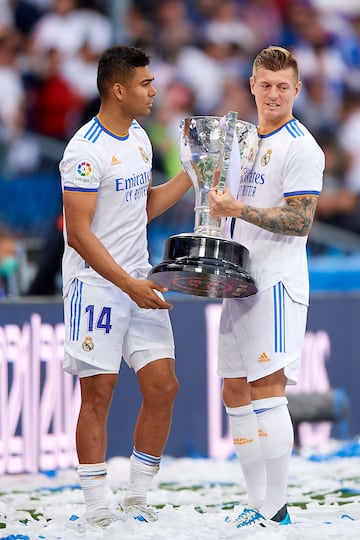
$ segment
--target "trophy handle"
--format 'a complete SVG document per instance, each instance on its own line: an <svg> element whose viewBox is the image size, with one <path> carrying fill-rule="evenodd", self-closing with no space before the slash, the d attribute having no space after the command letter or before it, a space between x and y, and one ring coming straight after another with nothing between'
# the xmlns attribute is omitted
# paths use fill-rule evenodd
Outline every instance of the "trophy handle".
<svg viewBox="0 0 360 540"><path fill-rule="evenodd" d="M225 138L223 148L221 153L220 162L220 173L217 191L221 193L223 192L225 185L230 162L230 157L232 149L233 141L235 133L236 125L238 118L238 113L234 111L230 111L226 114L225 127Z"/></svg>

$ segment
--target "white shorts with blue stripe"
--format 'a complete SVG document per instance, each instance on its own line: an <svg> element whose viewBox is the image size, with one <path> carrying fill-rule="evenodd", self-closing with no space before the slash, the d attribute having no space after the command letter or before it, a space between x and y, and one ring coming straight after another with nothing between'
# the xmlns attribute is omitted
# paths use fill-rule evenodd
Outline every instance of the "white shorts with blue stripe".
<svg viewBox="0 0 360 540"><path fill-rule="evenodd" d="M76 279L72 283L68 293L64 299L65 341L64 370L70 373L85 376L93 375L99 373L118 373L122 357L130 367L137 371L152 361L164 358L174 358L174 340L168 310L142 309L118 288L112 285L102 287L98 285L88 284Z"/></svg>
<svg viewBox="0 0 360 540"><path fill-rule="evenodd" d="M218 375L225 378L247 377L249 382L255 381L265 376L284 368L289 384L297 383L300 366L302 350L306 327L308 307L292 300L282 283L278 283L271 288L246 298L236 299L224 299L222 309L220 324Z"/></svg>

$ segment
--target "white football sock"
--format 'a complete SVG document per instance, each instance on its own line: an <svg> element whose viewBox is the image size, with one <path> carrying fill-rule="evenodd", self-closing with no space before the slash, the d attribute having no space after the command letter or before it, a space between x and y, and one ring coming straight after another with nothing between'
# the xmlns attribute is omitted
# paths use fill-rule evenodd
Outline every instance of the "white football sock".
<svg viewBox="0 0 360 540"><path fill-rule="evenodd" d="M160 464L161 457L152 456L138 451L134 448L130 460L130 473L128 486L124 501L128 501L130 499L136 498L137 502L146 503L146 497L152 481L153 476L158 472Z"/></svg>
<svg viewBox="0 0 360 540"><path fill-rule="evenodd" d="M108 508L105 498L105 489L107 474L107 467L106 463L99 463L95 464L79 464L78 469L78 473L87 511L92 512L100 509L104 509Z"/></svg>
<svg viewBox="0 0 360 540"><path fill-rule="evenodd" d="M238 407L234 408L226 407L226 411L229 416L231 432L236 453L239 458L247 488L248 500L248 507L258 509L262 506L265 494L265 472L263 459L259 440L257 418L251 405L246 406Z"/></svg>
<svg viewBox="0 0 360 540"><path fill-rule="evenodd" d="M265 516L270 518L274 516L277 512L287 502L287 495L289 468L294 439L292 421L288 410L286 397L276 397L253 401L253 405L258 421L261 448L265 463L266 477L266 489L264 501L261 511Z"/></svg>

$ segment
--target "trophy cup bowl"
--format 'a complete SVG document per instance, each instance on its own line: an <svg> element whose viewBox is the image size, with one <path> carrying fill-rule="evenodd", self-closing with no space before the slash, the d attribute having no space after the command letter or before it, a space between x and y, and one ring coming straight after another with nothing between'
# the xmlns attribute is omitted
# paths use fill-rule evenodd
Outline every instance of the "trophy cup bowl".
<svg viewBox="0 0 360 540"><path fill-rule="evenodd" d="M208 194L213 186L215 170L220 170L219 186L221 181L225 182L233 138L235 132L238 138L240 155L245 153L248 135L257 131L252 124L235 119L236 113L228 113L229 122L224 124L224 118L212 116L194 116L183 119L180 126L180 156L183 167L192 180L195 193L195 225L193 233L184 233L171 236L165 242L162 261L150 270L149 278L170 290L186 294L211 298L244 297L255 294L257 290L255 283L248 271L249 252L247 248L236 242L222 237L223 218L211 218L208 200Z"/></svg>

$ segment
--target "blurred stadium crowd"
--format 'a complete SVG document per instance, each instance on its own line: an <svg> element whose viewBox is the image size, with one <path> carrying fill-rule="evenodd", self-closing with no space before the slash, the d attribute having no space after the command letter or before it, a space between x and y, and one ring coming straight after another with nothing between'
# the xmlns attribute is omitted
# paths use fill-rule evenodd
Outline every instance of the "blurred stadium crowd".
<svg viewBox="0 0 360 540"><path fill-rule="evenodd" d="M230 110L238 111L239 118L256 123L255 109L248 85L253 57L261 48L274 44L290 48L299 60L303 87L295 107L295 114L314 134L326 154L324 189L319 201L313 236L309 243L310 257L334 250L358 251L360 243L360 0L184 0L0 0L0 291L0 295L55 294L60 293L59 264L62 249L61 198L58 165L65 144L77 128L97 112L96 68L99 56L106 47L121 43L144 47L151 56L151 67L158 93L151 117L141 120L154 144L154 180L159 182L173 175L181 165L178 156L178 132L180 119L193 114L222 116ZM173 209L157 220L150 228L150 251L154 264L161 257L163 240L173 233L193 230L193 200L191 192ZM11 285L11 275L17 272L16 284Z"/></svg>

